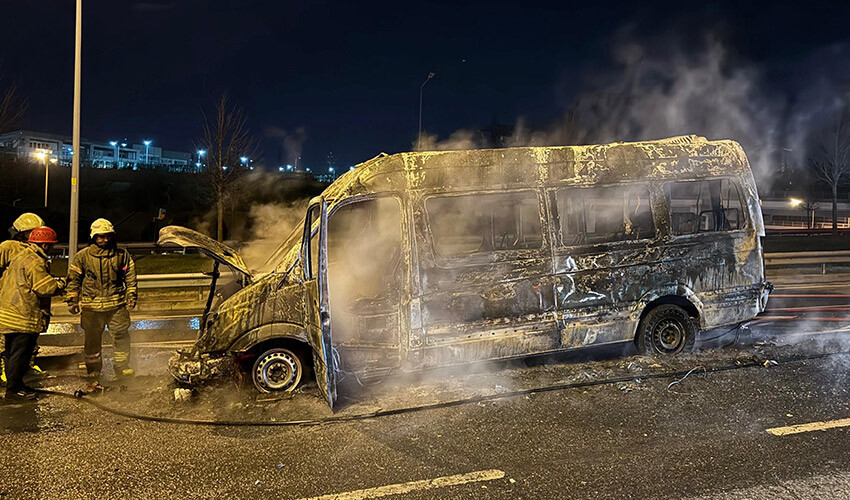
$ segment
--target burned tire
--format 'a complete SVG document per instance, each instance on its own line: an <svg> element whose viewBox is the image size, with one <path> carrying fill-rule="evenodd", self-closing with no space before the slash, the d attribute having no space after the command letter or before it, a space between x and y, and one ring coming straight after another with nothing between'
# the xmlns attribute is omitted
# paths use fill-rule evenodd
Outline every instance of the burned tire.
<svg viewBox="0 0 850 500"><path fill-rule="evenodd" d="M637 347L640 354L655 355L673 355L693 350L697 329L689 314L682 308L673 304L662 304L649 312L640 322L637 335Z"/></svg>
<svg viewBox="0 0 850 500"><path fill-rule="evenodd" d="M251 371L251 379L256 389L262 393L279 392L289 392L294 390L299 384L303 374L303 363L300 357L291 350L283 348L274 348L264 352L256 358Z"/></svg>

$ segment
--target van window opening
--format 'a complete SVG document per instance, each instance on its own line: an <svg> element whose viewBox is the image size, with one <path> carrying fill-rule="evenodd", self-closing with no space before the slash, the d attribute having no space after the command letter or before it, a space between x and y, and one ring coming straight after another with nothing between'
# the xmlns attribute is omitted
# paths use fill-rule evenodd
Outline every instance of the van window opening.
<svg viewBox="0 0 850 500"><path fill-rule="evenodd" d="M427 199L425 205L436 252L440 255L446 257L498 251L542 248L542 227L539 210L539 201L536 193L529 191L492 194L479 194L456 196L436 196Z"/></svg>
<svg viewBox="0 0 850 500"><path fill-rule="evenodd" d="M648 187L641 185L567 189L558 191L556 195L557 210L559 215L562 245L569 246L651 238L655 236L655 228L650 207Z"/></svg>
<svg viewBox="0 0 850 500"><path fill-rule="evenodd" d="M705 232L731 231L743 229L746 221L746 214L738 185L732 179L725 178L696 181L684 181L667 183L664 188L670 210L671 228L674 235L684 235Z"/></svg>

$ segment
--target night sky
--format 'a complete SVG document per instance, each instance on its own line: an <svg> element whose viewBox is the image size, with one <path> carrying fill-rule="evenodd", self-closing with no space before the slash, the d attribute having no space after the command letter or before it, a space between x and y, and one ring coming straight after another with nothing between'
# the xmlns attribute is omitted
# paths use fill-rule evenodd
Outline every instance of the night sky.
<svg viewBox="0 0 850 500"><path fill-rule="evenodd" d="M682 51L697 50L708 36L726 49L726 64L758 68L766 94L790 99L817 75L841 81L850 37L850 2L770 2L762 6L752 2L560 2L538 6L533 2L393 2L385 3L290 1L150 0L146 1L84 0L82 135L92 140L152 138L159 147L192 150L201 132L201 106L209 106L225 90L245 109L252 129L261 141L262 160L273 167L288 161L282 138L288 134L290 144L303 139L303 165L322 172L330 150L343 168L384 152L410 151L417 129L419 88L429 71L437 74L424 91L424 129L443 138L459 129L477 129L497 120L510 126L521 116L540 128L556 118L582 93L617 80L617 47L627 43L640 43L650 55L674 45ZM17 81L31 103L22 127L70 135L72 103L74 0L2 0L0 74Z"/></svg>

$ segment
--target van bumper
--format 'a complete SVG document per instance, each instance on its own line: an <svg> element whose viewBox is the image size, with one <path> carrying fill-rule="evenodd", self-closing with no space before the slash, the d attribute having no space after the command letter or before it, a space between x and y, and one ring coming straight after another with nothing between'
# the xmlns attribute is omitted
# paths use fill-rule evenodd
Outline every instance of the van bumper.
<svg viewBox="0 0 850 500"><path fill-rule="evenodd" d="M171 375L178 383L189 385L197 385L201 383L231 375L235 372L236 364L233 357L227 354L215 356L184 351L179 351L170 358L168 364Z"/></svg>

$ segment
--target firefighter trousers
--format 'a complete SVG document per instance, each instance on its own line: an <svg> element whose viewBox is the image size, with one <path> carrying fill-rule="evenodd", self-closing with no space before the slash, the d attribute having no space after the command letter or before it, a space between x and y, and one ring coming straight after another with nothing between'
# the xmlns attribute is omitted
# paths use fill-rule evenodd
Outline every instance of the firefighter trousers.
<svg viewBox="0 0 850 500"><path fill-rule="evenodd" d="M129 368L130 344L129 330L130 322L129 312L125 305L108 311L101 311L81 310L81 325L85 333L85 362L88 373L100 372L102 368L101 348L104 329L106 326L114 338L114 368L116 372L123 369Z"/></svg>
<svg viewBox="0 0 850 500"><path fill-rule="evenodd" d="M38 337L38 333L8 333L4 335L7 352L6 374L7 380L6 393L9 394L24 390L24 385L23 378L25 374L29 369L29 365L32 354L37 342Z"/></svg>

